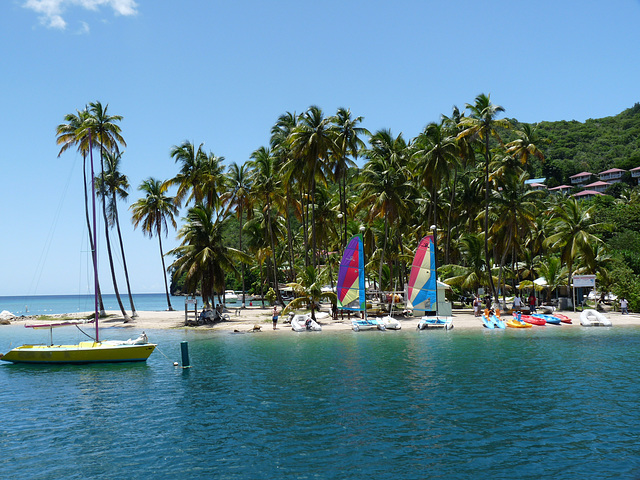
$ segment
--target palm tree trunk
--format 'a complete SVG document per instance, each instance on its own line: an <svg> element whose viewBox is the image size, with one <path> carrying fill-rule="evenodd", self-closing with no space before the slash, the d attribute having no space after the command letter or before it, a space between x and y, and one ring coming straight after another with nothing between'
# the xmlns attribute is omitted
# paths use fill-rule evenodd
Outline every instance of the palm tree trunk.
<svg viewBox="0 0 640 480"><path fill-rule="evenodd" d="M242 296L241 307L244 308L246 307L245 296L245 265L243 261L241 261L241 274L242 292ZM243 209L242 204L240 204L239 211L240 216L239 235L239 249L242 253L242 241L243 219Z"/></svg>
<svg viewBox="0 0 640 480"><path fill-rule="evenodd" d="M491 296L497 301L499 301L492 277L490 259L488 245L488 237L489 229L488 225L489 199L489 191L490 187L489 178L489 164L490 160L489 145L488 132L485 136L485 201L484 238L485 263L487 269L489 284L491 291Z"/></svg>
<svg viewBox="0 0 640 480"><path fill-rule="evenodd" d="M161 226L158 220L157 227L157 234L159 241L159 246L161 258L163 274L167 303L168 307L167 311L174 311L171 304L170 299L169 291L167 281L167 274L164 257L161 239Z"/></svg>
<svg viewBox="0 0 640 480"><path fill-rule="evenodd" d="M93 239L93 235L89 213L88 206L88 193L86 171L86 155L87 154L83 153L83 166L84 188L85 212L86 222L89 235L90 245L91 251L94 252L96 247L95 247ZM93 272L96 277L96 287L99 304L99 315L102 317L106 316L106 313L103 302L101 292L97 275L97 272Z"/></svg>
<svg viewBox="0 0 640 480"><path fill-rule="evenodd" d="M124 322L126 323L131 320L125 310L119 293L114 266L111 247L110 241L108 221L106 211L106 200L103 195L102 209L105 226L105 235L108 255L111 274L114 288L114 292L121 312L124 318Z"/></svg>
<svg viewBox="0 0 640 480"><path fill-rule="evenodd" d="M131 291L129 278L125 254L119 222L119 218L118 214L115 191L113 192L112 201L114 202L114 206L115 222L118 235L119 243L123 262L123 266L127 288L129 298L132 311L132 318L136 318L138 315L136 311Z"/></svg>
<svg viewBox="0 0 640 480"><path fill-rule="evenodd" d="M277 268L275 246L275 242L271 220L271 204L268 200L268 225L271 247L272 250L273 266L274 284L276 296L280 304L284 306L284 303L279 287L277 275Z"/></svg>
<svg viewBox="0 0 640 480"><path fill-rule="evenodd" d="M445 256L445 264L449 265L450 261L450 254L451 232L451 222L456 189L457 183L457 179L458 169L454 167L454 178L450 198L450 202L449 209L447 217L447 231L446 235Z"/></svg>
<svg viewBox="0 0 640 480"><path fill-rule="evenodd" d="M312 265L315 270L317 261L316 256L317 252L316 237L315 212L315 196L316 190L315 171L315 167L313 171L311 194L312 210L311 226L312 232Z"/></svg>
<svg viewBox="0 0 640 480"><path fill-rule="evenodd" d="M385 218L385 234L384 239L383 248L381 252L381 256L379 270L379 285L381 291L382 289L382 272L384 260L384 254L387 246L388 230L388 221L386 215Z"/></svg>

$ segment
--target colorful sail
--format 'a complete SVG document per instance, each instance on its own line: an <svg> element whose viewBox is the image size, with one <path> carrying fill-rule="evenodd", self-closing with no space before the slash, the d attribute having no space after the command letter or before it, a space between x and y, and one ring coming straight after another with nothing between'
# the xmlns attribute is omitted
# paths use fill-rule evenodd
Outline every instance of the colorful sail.
<svg viewBox="0 0 640 480"><path fill-rule="evenodd" d="M437 286L436 282L434 248L434 239L433 235L427 235L420 241L412 264L408 288L408 308L419 311L436 311L436 290Z"/></svg>
<svg viewBox="0 0 640 480"><path fill-rule="evenodd" d="M351 238L344 251L339 270L337 289L338 303L338 308L349 310L364 310L365 302L364 260L363 242L361 235Z"/></svg>

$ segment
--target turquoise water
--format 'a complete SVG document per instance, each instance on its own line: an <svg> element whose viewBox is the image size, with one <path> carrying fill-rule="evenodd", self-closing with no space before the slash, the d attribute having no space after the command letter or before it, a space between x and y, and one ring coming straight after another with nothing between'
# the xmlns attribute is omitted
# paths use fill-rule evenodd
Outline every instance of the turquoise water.
<svg viewBox="0 0 640 480"><path fill-rule="evenodd" d="M77 366L26 366L2 364L0 370L3 405L0 411L0 470L5 478L149 478L298 479L538 478L568 479L640 477L638 353L640 349L640 328L591 329L559 327L509 331L349 332L285 335L274 332L235 335L176 330L146 332L160 346L146 364ZM27 328L0 326L0 351L25 340ZM188 340L193 368L188 370L173 367L183 340ZM104 338L122 338L124 330L105 329ZM76 341L79 334L72 329L59 340Z"/></svg>

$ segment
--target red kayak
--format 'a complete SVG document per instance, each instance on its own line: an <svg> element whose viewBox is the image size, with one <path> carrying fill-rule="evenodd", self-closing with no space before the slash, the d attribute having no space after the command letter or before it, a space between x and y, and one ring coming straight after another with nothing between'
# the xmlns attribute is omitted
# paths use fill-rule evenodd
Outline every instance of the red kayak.
<svg viewBox="0 0 640 480"><path fill-rule="evenodd" d="M532 316L528 315L520 315L520 320L533 325L543 326L546 324L546 320L542 318Z"/></svg>
<svg viewBox="0 0 640 480"><path fill-rule="evenodd" d="M569 324L573 323L572 322L572 320L568 317L567 316L562 314L554 313L553 316L561 320L561 322Z"/></svg>

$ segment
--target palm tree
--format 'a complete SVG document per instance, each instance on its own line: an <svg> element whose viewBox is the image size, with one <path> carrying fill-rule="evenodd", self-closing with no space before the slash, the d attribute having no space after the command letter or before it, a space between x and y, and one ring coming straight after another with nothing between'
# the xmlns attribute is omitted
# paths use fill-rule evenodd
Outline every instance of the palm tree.
<svg viewBox="0 0 640 480"><path fill-rule="evenodd" d="M275 235L273 230L272 219L273 196L275 191L280 187L280 182L277 175L276 169L275 160L269 148L263 146L256 150L251 155L250 165L253 171L251 180L254 186L254 194L263 201L263 213L266 213L267 221L267 229L272 252L274 283L274 289L280 303L284 304L278 285L278 274L275 243Z"/></svg>
<svg viewBox="0 0 640 480"><path fill-rule="evenodd" d="M169 181L171 185L176 185L178 188L175 198L176 204L180 205L187 196L186 205L193 199L195 204L201 203L203 199L202 182L202 164L206 161L207 156L203 149L203 143L196 149L193 143L186 141L179 146L174 146L171 148L170 155L174 159L176 163L181 163L180 171L174 178Z"/></svg>
<svg viewBox="0 0 640 480"><path fill-rule="evenodd" d="M497 127L508 128L510 123L506 120L496 118L499 113L504 112L504 108L498 105L491 104L490 95L481 94L476 97L474 105L468 104L466 106L471 113L470 117L463 118L460 123L465 129L458 135L458 138L463 138L468 136L475 137L482 141L483 148L482 152L485 159L485 211L484 232L485 236L484 241L485 259L487 271L491 271L488 243L489 235L489 204L490 194L489 171L492 156L489 146L489 141L492 136L498 138ZM489 274L489 283L491 290L492 297L498 302L497 292L494 285L492 276Z"/></svg>
<svg viewBox="0 0 640 480"><path fill-rule="evenodd" d="M222 293L225 288L225 271L236 271L234 264L234 259L242 259L246 260L239 250L224 246L222 235L223 222L224 218L216 215L213 207L199 204L191 208L187 215L186 222L178 235L182 240L181 245L167 253L177 257L171 266L174 271L174 278L185 274L185 285L188 290L194 292L199 283L201 287L203 302L206 306L214 306L215 292Z"/></svg>
<svg viewBox="0 0 640 480"><path fill-rule="evenodd" d="M311 205L312 257L312 266L316 266L317 247L316 242L315 201L316 183L318 179L325 183L328 171L327 161L332 150L335 150L334 133L331 129L330 119L324 117L322 110L316 106L311 106L300 118L299 122L290 135L291 148L295 156L305 161L305 177L310 186L309 190L310 196L308 201Z"/></svg>
<svg viewBox="0 0 640 480"><path fill-rule="evenodd" d="M442 124L430 123L419 136L414 147L415 149L414 156L416 160L416 166L415 171L419 172L418 177L426 187L431 189L431 198L433 217L433 225L437 226L437 193L443 181L448 180L450 167L457 163L457 148L453 138L448 136Z"/></svg>
<svg viewBox="0 0 640 480"><path fill-rule="evenodd" d="M572 268L574 260L579 256L586 265L595 266L595 244L602 242L594 233L603 223L593 223L593 216L595 205L587 206L570 196L561 204L554 207L552 211L552 217L549 225L553 233L545 240L544 245L560 252L562 261L566 264L568 269L567 282L568 288L571 289Z"/></svg>
<svg viewBox="0 0 640 480"><path fill-rule="evenodd" d="M315 321L315 312L319 307L320 301L324 299L328 300L335 305L337 301L337 296L335 292L323 292L322 287L326 281L326 275L319 274L313 266L308 266L302 273L300 282L291 282L286 285L293 289L296 298L289 303L282 311L282 316L286 315L290 312L305 306L309 307L311 311L311 318Z"/></svg>
<svg viewBox="0 0 640 480"><path fill-rule="evenodd" d="M116 115L112 116L108 114L108 104L103 107L100 101L89 103L89 114L83 124L83 129L89 129L93 138L97 141L100 147L100 151L101 175L104 176L104 158L106 151L119 152L119 144L126 147L126 143L121 135L121 129L117 123L122 120L122 116ZM109 234L108 221L106 210L106 202L102 201L102 210L105 227L105 236L110 268L115 295L121 312L126 323L130 318L126 312L119 293L116 277Z"/></svg>
<svg viewBox="0 0 640 480"><path fill-rule="evenodd" d="M247 164L238 166L235 162L230 165L227 180L230 190L223 195L221 199L228 207L228 209L234 208L239 221L239 229L238 233L239 241L239 250L243 253L242 236L243 228L244 224L243 219L243 212L247 211L247 219L250 218L252 211L252 200L251 191L252 185L249 176ZM245 264L241 263L241 270L242 294L242 307L245 308Z"/></svg>
<svg viewBox="0 0 640 480"><path fill-rule="evenodd" d="M523 165L528 165L529 159L532 157L537 157L540 161L544 161L544 154L537 146L542 141L536 132L537 125L523 124L520 130L516 131L518 138L506 144L507 152L509 154L520 160Z"/></svg>
<svg viewBox="0 0 640 480"><path fill-rule="evenodd" d="M346 182L348 169L355 166L359 151L365 147L365 143L358 136L365 135L371 136L371 134L367 129L356 126L363 121L363 116L353 117L349 109L339 108L335 116L329 120L334 124L335 138L335 147L333 153L333 177L338 182L340 208L343 223L342 227L344 231L342 248L346 247L346 242L348 238L347 229Z"/></svg>
<svg viewBox="0 0 640 480"><path fill-rule="evenodd" d="M132 318L138 317L134 304L131 291L126 259L120 226L117 205L118 198L125 200L128 196L129 183L127 177L119 171L119 167L122 153L112 153L106 152L105 157L106 169L102 176L98 178L99 191L104 192L103 201L107 201L107 212L108 222L110 227L116 226L119 242L128 294L132 311Z"/></svg>
<svg viewBox="0 0 640 480"><path fill-rule="evenodd" d="M297 179L296 170L296 159L292 152L289 137L296 125L299 117L294 113L286 112L284 115L280 115L276 123L271 129L271 135L270 142L272 153L277 160L284 188L284 196L283 209L286 217L287 231L287 243L289 259L289 280L293 282L296 276L294 265L293 240L294 234L292 228L292 223L291 214L293 210L297 216L302 219L304 224L303 210L300 202L296 201L294 193L294 187ZM303 239L306 248L307 242L307 233L305 229ZM305 263L307 258L305 247ZM302 190L302 184L298 185ZM303 196L301 193L301 200Z"/></svg>
<svg viewBox="0 0 640 480"><path fill-rule="evenodd" d="M178 227L174 217L179 213L174 198L166 195L169 186L169 182L164 182L151 177L142 182L138 189L146 194L131 206L132 214L132 220L136 229L142 223L142 232L152 238L155 234L158 237L168 310L173 311L170 300L169 292L166 275L166 270L161 238L163 230L166 236L168 232L167 224L170 223L174 229Z"/></svg>
<svg viewBox="0 0 640 480"><path fill-rule="evenodd" d="M88 137L83 127L83 125L89 115L87 109L81 111L77 110L77 115L73 114L67 114L64 118L65 122L57 126L56 130L57 140L57 144L62 146L58 154L58 158L65 151L76 144L83 157L83 184L84 194L85 216L91 251L95 251L95 247L88 206L88 192L86 168L86 159L89 148ZM99 316L106 316L98 279L97 272L94 272L96 276L96 289L99 302Z"/></svg>
<svg viewBox="0 0 640 480"><path fill-rule="evenodd" d="M408 216L410 209L410 204L408 200L413 194L415 189L409 178L409 174L406 167L409 154L407 146L401 134L395 138L389 130L379 130L370 139L371 148L364 153L369 159L362 172L360 185L361 199L355 210L365 210L367 219L371 222L376 218L384 219L384 237L379 266L379 281L382 277L382 268L389 235L389 226L402 217Z"/></svg>

